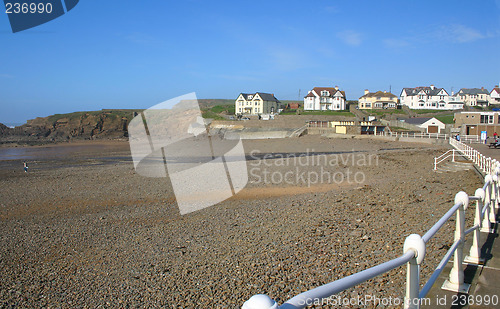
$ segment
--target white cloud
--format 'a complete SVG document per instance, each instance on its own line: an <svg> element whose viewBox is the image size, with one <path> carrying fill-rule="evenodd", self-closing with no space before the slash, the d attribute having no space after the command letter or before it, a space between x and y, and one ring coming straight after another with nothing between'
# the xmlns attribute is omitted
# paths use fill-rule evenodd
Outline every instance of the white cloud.
<svg viewBox="0 0 500 309"><path fill-rule="evenodd" d="M475 29L459 24L450 24L452 25L442 26L436 30L435 35L437 39L454 43L466 43L475 41L481 39L485 38L486 36Z"/></svg>
<svg viewBox="0 0 500 309"><path fill-rule="evenodd" d="M358 46L362 43L361 34L355 31L351 30L348 30L337 33L337 37L344 41L347 44L353 46Z"/></svg>

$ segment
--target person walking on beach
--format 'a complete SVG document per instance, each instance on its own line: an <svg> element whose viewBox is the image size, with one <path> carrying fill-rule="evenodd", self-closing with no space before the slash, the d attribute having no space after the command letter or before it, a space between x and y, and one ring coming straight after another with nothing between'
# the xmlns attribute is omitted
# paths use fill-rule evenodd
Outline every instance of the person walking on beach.
<svg viewBox="0 0 500 309"><path fill-rule="evenodd" d="M26 174L28 171L28 165L26 161L23 162L24 166L24 170Z"/></svg>

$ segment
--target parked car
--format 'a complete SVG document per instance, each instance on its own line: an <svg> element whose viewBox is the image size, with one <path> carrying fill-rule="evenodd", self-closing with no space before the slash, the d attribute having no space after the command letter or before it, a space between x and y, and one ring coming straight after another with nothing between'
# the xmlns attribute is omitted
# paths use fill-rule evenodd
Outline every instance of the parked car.
<svg viewBox="0 0 500 309"><path fill-rule="evenodd" d="M242 117L241 120L247 121L245 120L250 120L250 118L246 117Z"/></svg>

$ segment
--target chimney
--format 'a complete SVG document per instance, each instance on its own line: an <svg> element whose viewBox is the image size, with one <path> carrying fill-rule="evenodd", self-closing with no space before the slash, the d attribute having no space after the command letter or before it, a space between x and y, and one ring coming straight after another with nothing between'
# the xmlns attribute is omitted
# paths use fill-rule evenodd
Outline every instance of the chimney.
<svg viewBox="0 0 500 309"><path fill-rule="evenodd" d="M365 95L369 93L369 90L367 89L365 89L364 92Z"/></svg>
<svg viewBox="0 0 500 309"><path fill-rule="evenodd" d="M432 84L431 83L430 87L433 91L435 88L436 87Z"/></svg>
<svg viewBox="0 0 500 309"><path fill-rule="evenodd" d="M484 90L484 86L480 88L482 89L480 90Z"/></svg>
<svg viewBox="0 0 500 309"><path fill-rule="evenodd" d="M339 90L339 87L337 86L334 87L336 88L334 89Z"/></svg>

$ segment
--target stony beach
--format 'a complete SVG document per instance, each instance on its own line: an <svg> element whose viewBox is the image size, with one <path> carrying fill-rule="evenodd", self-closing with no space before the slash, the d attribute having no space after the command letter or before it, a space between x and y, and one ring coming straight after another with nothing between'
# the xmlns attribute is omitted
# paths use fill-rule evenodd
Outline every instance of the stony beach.
<svg viewBox="0 0 500 309"><path fill-rule="evenodd" d="M470 194L483 184L473 171L437 174L432 170L434 157L444 152L444 148L428 144L392 142L370 139L330 139L308 135L293 139L243 141L246 154L256 156L247 162L250 174L249 183L245 189L230 199L208 208L180 216L168 178L148 178L138 175L132 166L128 142L85 142L14 150L20 157L0 161L0 308L238 308L254 294L265 293L281 303L299 293L357 272L401 255L405 237L413 233L423 234L452 206L455 194L462 190ZM406 267L402 267L339 294L343 298L370 295L380 298L404 298ZM428 245L426 258L422 270L422 283L426 280L452 242L455 221L450 220ZM343 181L295 177L278 181L288 170L309 175L344 175ZM283 159L294 153L306 153L309 158L322 158L307 163ZM29 173L23 173L23 159L29 162ZM339 308L325 304L317 308ZM466 219L471 220L473 214L468 210ZM13 149L2 148L0 155ZM262 154L275 154L264 160ZM264 173L273 178L264 181ZM366 308L377 307L367 303Z"/></svg>

